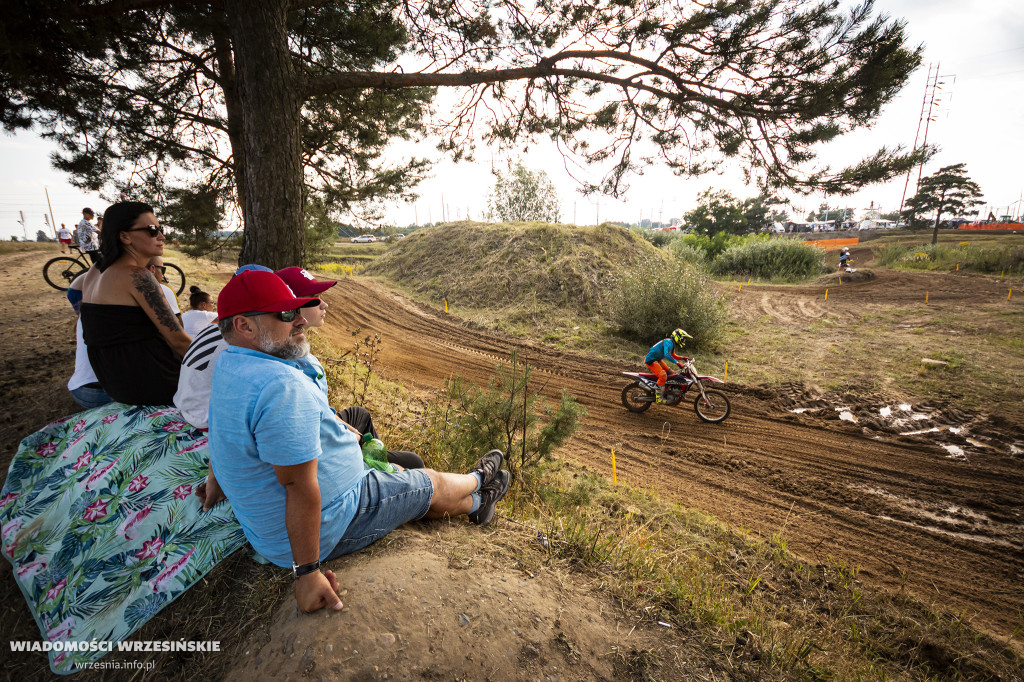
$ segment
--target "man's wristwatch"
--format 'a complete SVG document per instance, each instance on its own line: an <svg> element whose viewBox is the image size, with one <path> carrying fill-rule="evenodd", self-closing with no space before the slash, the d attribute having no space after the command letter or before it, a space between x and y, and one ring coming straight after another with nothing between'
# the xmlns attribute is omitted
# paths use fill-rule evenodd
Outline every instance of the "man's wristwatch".
<svg viewBox="0 0 1024 682"><path fill-rule="evenodd" d="M319 570L322 563L318 560L313 562L301 565L298 565L293 562L292 566L293 578L297 578Z"/></svg>

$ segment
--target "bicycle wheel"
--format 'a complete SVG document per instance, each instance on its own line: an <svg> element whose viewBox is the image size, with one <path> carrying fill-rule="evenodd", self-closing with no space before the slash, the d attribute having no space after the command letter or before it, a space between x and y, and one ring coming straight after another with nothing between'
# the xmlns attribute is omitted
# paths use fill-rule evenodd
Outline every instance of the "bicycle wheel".
<svg viewBox="0 0 1024 682"><path fill-rule="evenodd" d="M54 258L49 261L44 265L43 274L45 281L51 286L58 290L65 291L69 288L71 282L81 274L85 272L88 268L79 261L71 257L63 256Z"/></svg>
<svg viewBox="0 0 1024 682"><path fill-rule="evenodd" d="M705 398L698 394L694 402L694 408L699 418L705 422L714 423L718 423L724 421L730 413L731 407L728 399L725 394L719 391L704 389Z"/></svg>
<svg viewBox="0 0 1024 682"><path fill-rule="evenodd" d="M167 285L174 292L176 296L180 296L185 288L185 276L181 268L171 263L164 262L166 269L164 273L163 283Z"/></svg>
<svg viewBox="0 0 1024 682"><path fill-rule="evenodd" d="M655 400L655 396L650 390L643 387L638 380L625 387L622 391L622 403L630 412L639 413L648 409Z"/></svg>

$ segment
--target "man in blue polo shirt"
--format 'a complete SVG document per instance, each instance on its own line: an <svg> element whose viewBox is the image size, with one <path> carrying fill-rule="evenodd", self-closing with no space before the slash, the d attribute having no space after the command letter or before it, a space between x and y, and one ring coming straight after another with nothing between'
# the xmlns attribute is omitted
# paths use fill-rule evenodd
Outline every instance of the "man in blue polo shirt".
<svg viewBox="0 0 1024 682"><path fill-rule="evenodd" d="M507 492L510 480L499 451L488 452L467 475L420 469L389 474L365 468L357 436L337 418L324 393L303 374L297 361L309 354L302 308L319 302L314 298L300 298L273 272L251 271L234 276L218 297L219 328L229 345L216 362L210 405L210 452L212 468L251 545L272 563L293 569L296 598L303 611L314 611L325 606L342 609L335 573L321 570L319 563L363 548L409 520L467 514L473 522L486 526L493 518L495 506Z"/></svg>

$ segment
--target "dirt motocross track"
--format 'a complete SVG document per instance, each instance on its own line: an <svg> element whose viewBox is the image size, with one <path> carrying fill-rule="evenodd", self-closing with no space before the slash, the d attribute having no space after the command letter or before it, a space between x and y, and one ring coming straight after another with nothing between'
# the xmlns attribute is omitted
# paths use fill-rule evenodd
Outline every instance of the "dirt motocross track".
<svg viewBox="0 0 1024 682"><path fill-rule="evenodd" d="M331 318L324 331L339 348L348 347L352 328L382 333L383 346L378 367L385 376L416 388L433 389L454 374L485 384L513 345L535 369L534 384L555 399L565 387L589 411L578 434L561 454L611 476L611 447L615 450L619 481L631 486L648 488L728 522L767 535L783 533L793 551L810 562L839 557L873 584L907 590L924 601L967 614L980 627L1005 636L1020 626L1024 599L1024 438L1019 422L968 415L927 405L891 404L847 404L842 412L796 385L787 396L726 384L733 412L722 425L699 422L689 400L676 408L657 406L640 415L627 412L620 403L620 391L629 381L618 372L638 369L477 330L457 318L405 299L367 280L344 280L327 292ZM858 305L922 299L926 286L934 297L971 306L982 286L1003 287L980 278L940 284L921 275L883 271L836 289L828 304L856 299ZM807 320L825 314L820 286L801 287L755 287L748 298L749 314ZM924 435L899 435L936 429L943 443Z"/></svg>

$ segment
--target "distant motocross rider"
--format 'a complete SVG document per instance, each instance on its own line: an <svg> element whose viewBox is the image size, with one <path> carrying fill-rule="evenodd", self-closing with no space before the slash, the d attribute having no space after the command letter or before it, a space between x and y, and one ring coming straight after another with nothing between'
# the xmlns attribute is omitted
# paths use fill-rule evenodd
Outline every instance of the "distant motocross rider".
<svg viewBox="0 0 1024 682"><path fill-rule="evenodd" d="M650 371L657 376L657 402L661 403L663 399L663 391L668 377L669 369L667 361L680 366L687 356L678 355L677 351L682 352L685 339L693 338L684 330L677 327L668 338L664 339L653 346L647 354L644 361Z"/></svg>

